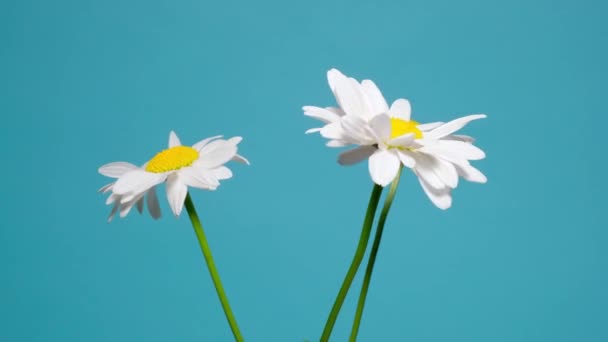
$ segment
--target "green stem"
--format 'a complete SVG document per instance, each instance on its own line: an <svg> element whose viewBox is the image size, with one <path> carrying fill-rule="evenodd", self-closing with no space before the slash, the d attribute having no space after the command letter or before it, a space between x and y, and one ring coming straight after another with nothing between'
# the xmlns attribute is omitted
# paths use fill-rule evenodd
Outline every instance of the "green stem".
<svg viewBox="0 0 608 342"><path fill-rule="evenodd" d="M233 334L236 341L242 342L243 338L240 332L235 318L230 307L227 297L223 288L219 274L215 265L211 251L202 226L189 193L186 196L185 204L188 214L196 234L210 274L225 314Z"/></svg>
<svg viewBox="0 0 608 342"><path fill-rule="evenodd" d="M376 258L379 248L385 223L397 189L401 173L401 169L392 183L388 194L385 200L384 205L379 218L378 225L369 258L359 298L356 313L353 324L349 341L352 342L356 341L357 336L369 286Z"/></svg>
<svg viewBox="0 0 608 342"><path fill-rule="evenodd" d="M368 243L375 214L383 188L380 186L375 184L371 194L358 245L355 254L329 315L320 340L322 342L327 342L330 336L336 320L346 296L361 263Z"/></svg>

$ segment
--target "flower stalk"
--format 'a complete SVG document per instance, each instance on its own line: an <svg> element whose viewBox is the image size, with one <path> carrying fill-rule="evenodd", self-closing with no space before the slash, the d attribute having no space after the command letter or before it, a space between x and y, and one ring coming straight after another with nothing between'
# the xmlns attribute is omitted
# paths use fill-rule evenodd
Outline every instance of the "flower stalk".
<svg viewBox="0 0 608 342"><path fill-rule="evenodd" d="M358 245L354 256L341 287L335 300L332 308L325 325L320 341L324 342L328 341L343 303L361 263L365 253L371 232L372 225L383 188L375 183L372 191L362 229Z"/></svg>
<svg viewBox="0 0 608 342"><path fill-rule="evenodd" d="M240 342L244 341L233 313L229 304L227 296L225 292L218 272L214 262L212 254L201 223L195 209L193 202L189 193L188 193L185 200L185 206L197 237L203 254L210 274L220 301L224 311L225 315L235 339L235 341Z"/></svg>
<svg viewBox="0 0 608 342"><path fill-rule="evenodd" d="M400 167L399 171L392 183L388 194L385 200L380 216L376 232L365 273L354 319L349 340L351 342L356 341L365 304L366 298L371 280L373 270L380 244L385 223L398 187L402 169L402 167Z"/></svg>

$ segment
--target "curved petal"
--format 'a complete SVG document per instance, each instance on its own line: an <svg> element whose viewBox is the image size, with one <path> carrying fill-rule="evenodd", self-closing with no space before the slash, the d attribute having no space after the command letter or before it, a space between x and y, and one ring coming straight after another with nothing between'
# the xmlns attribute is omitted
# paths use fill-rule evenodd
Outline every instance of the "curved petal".
<svg viewBox="0 0 608 342"><path fill-rule="evenodd" d="M429 185L423 178L419 176L418 178L421 185L425 193L435 206L443 210L445 210L451 207L452 203L450 188L437 189Z"/></svg>
<svg viewBox="0 0 608 342"><path fill-rule="evenodd" d="M111 190L114 184L114 182L112 183L107 184L98 190L99 193L105 193Z"/></svg>
<svg viewBox="0 0 608 342"><path fill-rule="evenodd" d="M202 148L199 153L199 157L198 162L202 166L209 169L217 167L231 160L237 154L237 150L236 146L228 141L222 140L215 140Z"/></svg>
<svg viewBox="0 0 608 342"><path fill-rule="evenodd" d="M381 92L374 82L370 80L363 80L361 83L361 87L368 101L368 105L373 114L378 114L388 112L389 108L387 103Z"/></svg>
<svg viewBox="0 0 608 342"><path fill-rule="evenodd" d="M458 174L456 169L454 165L447 161L440 159L442 158L431 157L434 161L434 170L437 175L448 187L452 188L456 188L458 184Z"/></svg>
<svg viewBox="0 0 608 342"><path fill-rule="evenodd" d="M148 192L147 198L147 202L148 210L151 216L155 219L157 219L161 217L161 211L156 191L156 187L152 187Z"/></svg>
<svg viewBox="0 0 608 342"><path fill-rule="evenodd" d="M357 116L351 115L347 115L342 118L341 122L341 126L343 130L344 134L344 140L348 140L355 144L363 145L376 143L376 140L371 133L373 133L368 125L364 120Z"/></svg>
<svg viewBox="0 0 608 342"><path fill-rule="evenodd" d="M393 139L389 140L388 144L392 146L405 147L407 147L411 145L411 143L415 140L415 136L413 133L409 133L400 136Z"/></svg>
<svg viewBox="0 0 608 342"><path fill-rule="evenodd" d="M391 126L390 117L385 113L374 116L370 122L370 126L376 137L376 138L380 140L379 142L385 142L389 140L391 136Z"/></svg>
<svg viewBox="0 0 608 342"><path fill-rule="evenodd" d="M465 135L448 135L441 139L444 140L451 140L464 142L468 143L472 143L471 144L475 142L475 140L473 137Z"/></svg>
<svg viewBox="0 0 608 342"><path fill-rule="evenodd" d="M187 186L183 183L178 174L174 174L169 176L166 183L166 191L168 200L170 207L173 212L175 216L179 216L183 208L185 199L187 194Z"/></svg>
<svg viewBox="0 0 608 342"><path fill-rule="evenodd" d="M384 187L393 181L398 172L400 164L400 160L395 154L390 151L384 150L377 150L369 159L369 171L372 179L375 183Z"/></svg>
<svg viewBox="0 0 608 342"><path fill-rule="evenodd" d="M329 123L341 120L339 115L327 109L313 106L303 106L304 115L307 116L312 117L325 123Z"/></svg>
<svg viewBox="0 0 608 342"><path fill-rule="evenodd" d="M132 194L136 194L144 192L150 188L164 181L167 175L160 173L155 173L147 172L141 169L136 169L126 173L118 179L112 189L114 193L119 195Z"/></svg>
<svg viewBox="0 0 608 342"><path fill-rule="evenodd" d="M228 179L232 177L233 175L232 171L228 168L224 166L220 166L220 167L213 169L209 170L213 175L216 179L221 180Z"/></svg>
<svg viewBox="0 0 608 342"><path fill-rule="evenodd" d="M188 186L206 190L215 190L220 184L219 182L211 171L211 170L201 167L200 168L197 163L196 165L188 168L184 168L179 171L179 174L182 181L184 183Z"/></svg>
<svg viewBox="0 0 608 342"><path fill-rule="evenodd" d="M398 99L392 103L390 110L391 116L407 121L410 121L411 113L411 105L409 101L405 99Z"/></svg>
<svg viewBox="0 0 608 342"><path fill-rule="evenodd" d="M475 120L482 119L488 117L484 114L477 114L463 117L453 120L440 126L425 134L425 138L432 139L439 139L446 136L451 134L459 130L465 126L470 122Z"/></svg>
<svg viewBox="0 0 608 342"><path fill-rule="evenodd" d="M144 203L144 196L142 196L136 203L136 207L138 211L140 214L143 213Z"/></svg>
<svg viewBox="0 0 608 342"><path fill-rule="evenodd" d="M350 145L348 142L340 140L331 140L326 143L326 146L331 147L344 147Z"/></svg>
<svg viewBox="0 0 608 342"><path fill-rule="evenodd" d="M424 180L426 184L436 189L444 189L446 186L442 179L438 176L434 170L435 166L432 159L427 155L420 153L415 153L414 156L416 160L416 165L415 169L418 176Z"/></svg>
<svg viewBox="0 0 608 342"><path fill-rule="evenodd" d="M144 195L144 193L141 193L133 198L133 199L125 203L122 203L120 209L119 216L122 218L126 217L134 205L139 202L139 201Z"/></svg>
<svg viewBox="0 0 608 342"><path fill-rule="evenodd" d="M327 139L342 139L343 137L343 130L340 121L336 121L338 122L331 123L324 126L320 131L321 136Z"/></svg>
<svg viewBox="0 0 608 342"><path fill-rule="evenodd" d="M339 155L338 162L340 165L344 165L346 166L355 164L360 162L370 157L377 149L376 147L367 145L368 146L361 146L344 152Z"/></svg>
<svg viewBox="0 0 608 342"><path fill-rule="evenodd" d="M429 123L417 125L417 128L422 131L428 131L436 128L444 124L444 122L431 122L433 123Z"/></svg>
<svg viewBox="0 0 608 342"><path fill-rule="evenodd" d="M195 149L195 150L199 151L205 146L212 141L223 137L222 135L218 135L216 136L210 137L202 140L196 143L191 147Z"/></svg>
<svg viewBox="0 0 608 342"><path fill-rule="evenodd" d="M467 165L460 165L456 164L455 166L458 174L466 180L471 182L482 183L482 184L487 182L487 178L481 171L474 167L469 164Z"/></svg>
<svg viewBox="0 0 608 342"><path fill-rule="evenodd" d="M405 150L397 150L397 154L403 165L409 168L411 168L415 167L416 163L415 159L412 155L412 152Z"/></svg>
<svg viewBox="0 0 608 342"><path fill-rule="evenodd" d="M181 146L181 144L180 140L177 135L174 131L171 131L169 136L169 140L168 144L169 148L175 147L177 146Z"/></svg>
<svg viewBox="0 0 608 342"><path fill-rule="evenodd" d="M139 168L135 165L127 162L112 162L101 166L98 170L99 173L105 176L113 178L118 178L128 172Z"/></svg>
<svg viewBox="0 0 608 342"><path fill-rule="evenodd" d="M438 147L445 153L469 160L479 160L485 158L485 152L479 148L470 143L465 142L461 141L451 140L439 140L437 143Z"/></svg>
<svg viewBox="0 0 608 342"><path fill-rule="evenodd" d="M236 137L232 137L227 140L227 143L231 144L236 146L237 145L243 140L243 138L239 136L234 136Z"/></svg>
<svg viewBox="0 0 608 342"><path fill-rule="evenodd" d="M107 219L107 222L110 223L112 221L120 206L119 202L115 202L109 215Z"/></svg>
<svg viewBox="0 0 608 342"><path fill-rule="evenodd" d="M232 161L238 162L243 164L250 165L250 162L244 157L238 154L236 154L232 159Z"/></svg>
<svg viewBox="0 0 608 342"><path fill-rule="evenodd" d="M347 115L355 115L362 118L368 118L370 114L362 92L360 84L355 79L347 77L336 69L333 69L328 72L328 81L336 98L337 102Z"/></svg>

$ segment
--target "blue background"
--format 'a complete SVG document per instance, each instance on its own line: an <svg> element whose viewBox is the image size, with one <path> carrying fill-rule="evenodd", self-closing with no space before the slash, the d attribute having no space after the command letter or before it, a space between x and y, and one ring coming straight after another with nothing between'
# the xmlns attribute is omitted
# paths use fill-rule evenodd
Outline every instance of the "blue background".
<svg viewBox="0 0 608 342"><path fill-rule="evenodd" d="M240 151L252 161L252 166L232 165L235 176L214 192L193 192L232 305L248 341L316 341L355 248L371 186L365 163L348 169L336 164L338 150L326 148L321 137L302 134L318 123L302 115L301 106L334 104L324 73L333 66L354 77L374 79L390 101L402 96L412 100L415 120L427 122L482 112L490 117L466 127L489 156L476 164L490 178L486 186L463 182L454 193L454 206L444 213L431 205L411 173L404 177L386 228L360 334L360 341L608 341L608 233L599 221L606 204L605 155L607 52L606 5L599 1L241 1L8 1L0 3L0 89L2 198L0 240L0 341L229 341L231 337L187 217L171 216L162 191L163 218L159 221L135 213L107 225L105 197L95 191L108 181L96 172L101 164L119 159L141 164L166 145L168 133L173 128L186 144L216 134L244 136ZM360 273L336 326L335 341L347 339L361 278Z"/></svg>

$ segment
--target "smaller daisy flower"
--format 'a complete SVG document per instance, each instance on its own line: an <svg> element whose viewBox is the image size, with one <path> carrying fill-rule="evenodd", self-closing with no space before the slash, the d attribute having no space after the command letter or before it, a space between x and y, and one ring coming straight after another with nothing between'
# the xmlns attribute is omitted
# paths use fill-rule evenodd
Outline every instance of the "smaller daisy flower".
<svg viewBox="0 0 608 342"><path fill-rule="evenodd" d="M223 165L231 160L247 164L250 164L246 159L237 153L237 146L243 138L235 137L225 140L220 136L216 136L202 140L192 146L183 146L176 134L172 131L169 137L169 148L158 153L141 167L125 162L113 162L100 167L98 171L105 176L116 179L116 181L101 188L100 192L106 193L111 192L105 204L115 204L107 221L111 221L118 211L120 217L125 217L135 205L141 214L144 204L144 198L147 193L147 201L148 209L152 217L156 219L161 215L156 190L156 186L166 181L166 192L170 207L175 216L179 216L183 208L188 186L206 190L215 190L220 184L220 180L232 178L232 171Z"/></svg>
<svg viewBox="0 0 608 342"><path fill-rule="evenodd" d="M385 186L392 182L397 175L401 165L411 169L418 178L423 189L431 201L439 208L447 210L452 204L451 190L457 187L459 176L473 182L485 183L487 179L482 173L470 164L471 160L483 159L485 155L483 151L473 145L473 139L467 136L452 135L471 121L487 117L482 114L470 115L445 123L440 122L427 124L421 124L411 119L411 105L407 99L398 99L389 107L378 87L370 80L357 81L344 75L336 69L328 71L328 82L340 108L328 107L324 108L309 106L303 108L305 115L318 119L325 123L323 127L310 129L307 133L318 132L330 141L326 144L331 147L358 145L358 147L342 153L338 160L341 165L351 165L367 159L372 180L378 185Z"/></svg>

